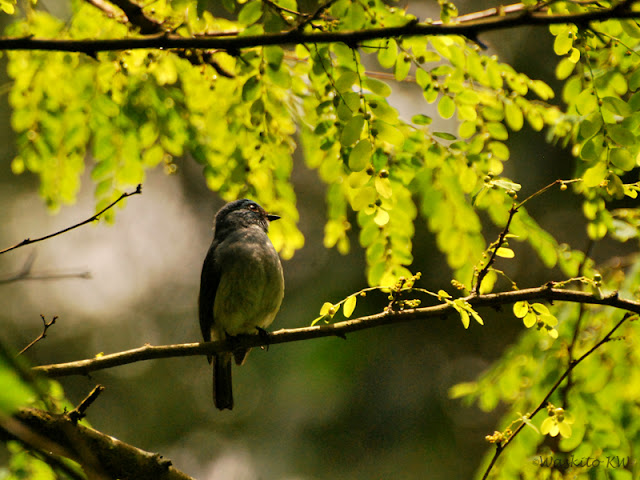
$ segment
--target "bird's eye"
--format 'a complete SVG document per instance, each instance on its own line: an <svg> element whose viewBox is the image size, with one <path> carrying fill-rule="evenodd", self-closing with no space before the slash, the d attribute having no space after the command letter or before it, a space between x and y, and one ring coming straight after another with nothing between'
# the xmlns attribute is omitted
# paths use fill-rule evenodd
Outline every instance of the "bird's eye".
<svg viewBox="0 0 640 480"><path fill-rule="evenodd" d="M250 204L249 203L248 208L253 211L258 211L258 206L255 204Z"/></svg>

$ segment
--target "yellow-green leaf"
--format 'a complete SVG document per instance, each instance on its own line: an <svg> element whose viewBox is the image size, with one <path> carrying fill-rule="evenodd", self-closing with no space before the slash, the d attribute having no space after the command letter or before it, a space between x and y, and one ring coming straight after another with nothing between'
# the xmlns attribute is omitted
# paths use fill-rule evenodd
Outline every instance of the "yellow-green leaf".
<svg viewBox="0 0 640 480"><path fill-rule="evenodd" d="M371 143L368 139L360 139L350 153L348 161L349 168L355 172L363 171L369 163L373 149Z"/></svg>
<svg viewBox="0 0 640 480"><path fill-rule="evenodd" d="M352 314L355 309L357 301L357 296L355 295L350 295L344 303L343 308L343 315L347 318L349 318Z"/></svg>
<svg viewBox="0 0 640 480"><path fill-rule="evenodd" d="M516 302L513 307L513 311L514 315L518 318L524 318L529 312L529 305L527 301L523 301L519 302Z"/></svg>
<svg viewBox="0 0 640 480"><path fill-rule="evenodd" d="M512 249L505 247L501 247L497 249L496 254L498 256L504 258L514 258L515 254Z"/></svg>
<svg viewBox="0 0 640 480"><path fill-rule="evenodd" d="M438 112L442 118L447 119L451 118L455 112L455 104L451 97L444 95L440 100L438 104Z"/></svg>

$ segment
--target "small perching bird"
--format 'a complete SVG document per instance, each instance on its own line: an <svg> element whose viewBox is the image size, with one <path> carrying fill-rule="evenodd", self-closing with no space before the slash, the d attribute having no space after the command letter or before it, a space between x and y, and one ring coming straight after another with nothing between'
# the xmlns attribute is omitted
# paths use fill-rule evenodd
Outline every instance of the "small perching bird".
<svg viewBox="0 0 640 480"><path fill-rule="evenodd" d="M216 341L244 334L258 334L271 324L279 309L284 295L284 279L281 263L276 251L267 235L270 221L278 220L279 216L269 214L253 200L243 199L226 204L216 214L214 224L214 237L203 264L199 300L199 320L204 341ZM249 349L239 349L232 353L222 352L209 357L209 362L213 362L213 400L217 409L232 409L233 404L231 368L232 355L239 366L243 363L248 353Z"/></svg>

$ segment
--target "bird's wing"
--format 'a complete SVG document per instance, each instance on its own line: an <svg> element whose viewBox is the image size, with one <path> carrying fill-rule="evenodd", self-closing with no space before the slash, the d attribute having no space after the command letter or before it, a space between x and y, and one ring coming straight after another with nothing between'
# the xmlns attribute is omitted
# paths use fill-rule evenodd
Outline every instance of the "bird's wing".
<svg viewBox="0 0 640 480"><path fill-rule="evenodd" d="M220 281L220 270L214 259L215 251L218 243L215 239L210 247L204 262L201 275L201 282L199 298L199 320L204 342L211 340L211 328L214 321L213 314L213 308L216 294Z"/></svg>

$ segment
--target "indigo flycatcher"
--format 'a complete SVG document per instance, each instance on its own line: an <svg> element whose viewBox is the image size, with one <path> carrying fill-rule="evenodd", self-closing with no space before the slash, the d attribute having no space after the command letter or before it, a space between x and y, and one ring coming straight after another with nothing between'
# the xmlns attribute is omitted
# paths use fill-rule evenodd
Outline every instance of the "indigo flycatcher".
<svg viewBox="0 0 640 480"><path fill-rule="evenodd" d="M270 221L278 220L279 216L269 214L254 201L243 199L226 204L216 214L214 224L214 237L203 264L199 298L199 320L204 341L217 341L243 334L258 334L271 324L280 307L284 293L284 278L280 259L267 234ZM243 364L249 349L237 349L232 352L221 352L207 358L213 363L213 400L218 409L233 409L231 366L232 355L238 365Z"/></svg>

